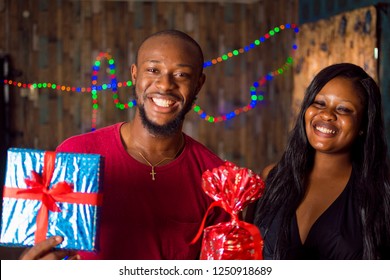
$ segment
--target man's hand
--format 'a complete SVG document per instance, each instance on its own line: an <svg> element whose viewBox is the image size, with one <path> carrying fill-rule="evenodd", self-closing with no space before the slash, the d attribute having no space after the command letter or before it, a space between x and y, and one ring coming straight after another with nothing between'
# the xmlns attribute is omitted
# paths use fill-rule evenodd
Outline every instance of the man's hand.
<svg viewBox="0 0 390 280"><path fill-rule="evenodd" d="M81 257L75 251L61 250L54 250L54 247L62 242L63 240L61 236L53 236L37 244L32 247L25 250L20 257L21 260L62 260L60 259L77 260Z"/></svg>

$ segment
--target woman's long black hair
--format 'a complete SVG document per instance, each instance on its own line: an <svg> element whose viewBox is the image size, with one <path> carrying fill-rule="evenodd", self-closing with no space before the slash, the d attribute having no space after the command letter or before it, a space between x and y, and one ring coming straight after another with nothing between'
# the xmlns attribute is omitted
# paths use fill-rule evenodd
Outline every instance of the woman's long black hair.
<svg viewBox="0 0 390 280"><path fill-rule="evenodd" d="M274 259L283 259L285 255L285 246L289 233L291 221L306 192L305 179L308 172L313 166L314 150L309 143L305 131L305 113L307 109L313 102L316 96L326 83L336 77L343 77L353 81L358 93L362 94L366 109L362 122L364 134L355 141L351 153L353 166L357 169L358 183L354 188L355 198L358 204L363 231L363 259L377 259L390 258L390 198L389 169L387 159L387 147L385 135L380 90L375 82L361 67L348 63L341 63L326 67L316 75L307 89L302 104L295 126L290 133L286 149L281 159L270 172L266 180L266 189L264 194L257 204L255 216L255 224L263 228L266 233L271 221L275 218L277 212L281 209L283 210L280 230L276 239Z"/></svg>

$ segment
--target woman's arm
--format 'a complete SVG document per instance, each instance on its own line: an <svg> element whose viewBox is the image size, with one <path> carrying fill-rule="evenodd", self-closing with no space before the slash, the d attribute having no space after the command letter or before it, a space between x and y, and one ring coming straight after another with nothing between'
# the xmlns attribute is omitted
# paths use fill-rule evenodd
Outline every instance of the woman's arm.
<svg viewBox="0 0 390 280"><path fill-rule="evenodd" d="M254 223L254 218L256 205L257 201L254 201L246 207L243 211L243 220L246 222L250 223ZM263 169L260 176L261 177L263 181L265 181L268 175L271 170L275 165L276 164L270 164Z"/></svg>

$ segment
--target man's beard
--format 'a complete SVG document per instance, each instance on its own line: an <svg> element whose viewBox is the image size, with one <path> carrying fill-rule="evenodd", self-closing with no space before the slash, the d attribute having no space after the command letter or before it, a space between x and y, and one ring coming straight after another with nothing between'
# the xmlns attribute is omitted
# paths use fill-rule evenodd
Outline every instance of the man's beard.
<svg viewBox="0 0 390 280"><path fill-rule="evenodd" d="M137 104L143 126L151 133L157 136L171 136L178 132L181 128L186 115L191 109L192 105L195 100L195 98L194 97L193 102L188 103L183 109L177 116L177 117L168 123L163 125L159 125L152 122L147 116L143 104Z"/></svg>

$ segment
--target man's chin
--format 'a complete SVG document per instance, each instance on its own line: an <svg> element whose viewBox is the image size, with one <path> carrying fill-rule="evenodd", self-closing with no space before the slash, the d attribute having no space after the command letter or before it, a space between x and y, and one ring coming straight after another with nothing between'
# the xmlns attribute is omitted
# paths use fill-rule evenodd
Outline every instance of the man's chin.
<svg viewBox="0 0 390 280"><path fill-rule="evenodd" d="M182 121L178 120L180 119L175 119L175 120L170 122L170 123L160 125L152 122L146 118L142 118L142 122L144 127L152 134L157 136L166 137L174 135L177 131L181 129Z"/></svg>
<svg viewBox="0 0 390 280"><path fill-rule="evenodd" d="M143 107L139 107L139 111L143 126L152 134L157 136L166 137L171 136L177 133L181 129L184 119L185 115L183 115L184 111L173 120L168 123L164 124L158 124L151 121L146 115L146 113Z"/></svg>

